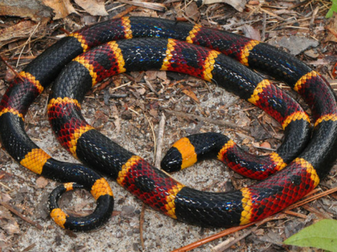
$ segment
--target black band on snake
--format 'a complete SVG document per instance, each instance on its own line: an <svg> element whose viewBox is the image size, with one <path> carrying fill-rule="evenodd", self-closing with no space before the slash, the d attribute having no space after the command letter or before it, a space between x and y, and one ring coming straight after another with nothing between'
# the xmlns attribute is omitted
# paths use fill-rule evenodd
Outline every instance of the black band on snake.
<svg viewBox="0 0 337 252"><path fill-rule="evenodd" d="M335 97L330 86L320 75L295 58L266 44L222 31L189 24L153 18L133 17L112 20L82 29L59 41L30 63L8 89L0 105L0 133L2 145L15 160L32 171L43 176L67 183L57 188L53 193L50 200L51 216L62 227L77 230L89 230L107 221L113 209L113 197L110 187L100 173L108 175L147 204L173 218L197 225L215 227L226 227L244 224L262 219L279 211L301 198L317 186L321 178L327 174L336 158L337 136L337 109ZM246 176L265 180L254 185L234 192L222 193L201 192L184 186L142 159L103 136L86 123L80 112L81 103L87 90L102 79L120 72L155 69L183 72L208 81L212 81L263 109L280 123L285 131L284 143L276 151L263 158L245 154L229 139L216 133L186 137L175 144L162 164L168 171L184 168L202 159L217 157L233 169ZM53 159L31 141L24 131L24 117L30 104L56 77L73 58L56 81L48 108L49 119L58 139L67 150L92 169L76 164L63 163ZM90 191L97 201L97 208L91 215L81 218L71 217L58 208L57 200L64 191L82 187ZM314 127L311 136L309 118L296 102L261 76L249 70L241 64L270 74L274 77L284 81L301 96L311 109ZM110 42L92 50L88 50L106 42L133 38L125 41ZM205 138L210 138L209 145L205 146ZM138 37L153 37L145 39L132 39ZM240 157L247 157L241 162Z"/></svg>

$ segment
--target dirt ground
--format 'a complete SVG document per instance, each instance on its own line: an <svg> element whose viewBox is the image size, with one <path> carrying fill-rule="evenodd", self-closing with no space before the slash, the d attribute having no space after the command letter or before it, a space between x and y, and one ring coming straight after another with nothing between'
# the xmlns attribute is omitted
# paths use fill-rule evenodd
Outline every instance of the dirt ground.
<svg viewBox="0 0 337 252"><path fill-rule="evenodd" d="M173 142L189 134L212 131L224 133L253 153L263 154L275 149L281 143L283 135L280 125L264 113L215 85L185 75L153 71L139 73L134 72L114 77L108 80L86 96L83 107L83 113L88 122L112 139L127 149L154 163L158 137L163 139L162 153L166 152ZM25 29L18 33L11 31L12 37L6 40L0 40L0 54L16 71L20 70L47 47L65 35L65 31L73 31L83 26L111 18L121 13L136 16L151 16L172 19L180 19L245 35L284 48L322 74L337 92L337 80L332 78L332 67L337 61L337 39L333 40L332 30L337 31L337 15L330 19L325 18L331 1L249 1L241 11L223 3L198 6L194 1L159 1L166 9L162 11L155 10L152 4L141 7L106 0L105 7L109 16L94 17L75 4L78 14L71 14L62 19L34 22L29 18L0 16L0 33L4 37L8 35L10 27L22 22L32 22L30 29ZM181 223L149 208L113 181L109 181L115 197L115 207L113 215L107 223L97 230L83 233L77 233L61 230L49 217L46 204L48 196L57 183L36 175L21 167L2 149L0 155L0 251L173 251L223 231L223 229L208 229ZM337 194L331 194L290 211L281 213L267 223L252 226L197 247L193 251L313 251L317 250L287 246L282 244L285 239L319 219L337 217ZM217 160L204 162L195 167L173 174L174 178L191 187L201 190L218 192L238 189L254 182L230 171ZM25 119L25 127L30 137L42 148L59 160L77 162L57 143L46 118L46 106L50 90L46 90L31 107ZM64 196L60 205L70 213L87 215L96 204L86 191L75 191ZM337 163L320 185L318 190L323 191L337 187ZM0 97L3 95L13 74L5 64L0 64ZM158 134L159 124L165 115L164 135ZM298 99L284 84L274 81ZM222 250L214 247L223 242L227 243ZM34 30L39 23L38 32Z"/></svg>

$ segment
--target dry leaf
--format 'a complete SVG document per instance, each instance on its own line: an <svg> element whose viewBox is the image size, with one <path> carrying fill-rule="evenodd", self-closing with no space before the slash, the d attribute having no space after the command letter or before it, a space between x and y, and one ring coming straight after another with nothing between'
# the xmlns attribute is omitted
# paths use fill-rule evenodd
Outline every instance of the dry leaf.
<svg viewBox="0 0 337 252"><path fill-rule="evenodd" d="M244 25L243 28L244 36L255 40L261 41L260 31L259 30L254 28L253 26L249 25Z"/></svg>
<svg viewBox="0 0 337 252"><path fill-rule="evenodd" d="M142 1L132 0L134 1L123 0L119 0L120 3L131 4L129 5L138 6L144 8L158 11L163 12L166 8L164 4L160 3L153 3L149 2L149 3Z"/></svg>
<svg viewBox="0 0 337 252"><path fill-rule="evenodd" d="M40 177L36 180L36 184L38 188L45 188L47 186L48 182L49 181L45 178L41 176L42 177Z"/></svg>
<svg viewBox="0 0 337 252"><path fill-rule="evenodd" d="M12 215L9 210L4 207L0 205L0 210L1 222L3 219L10 220L14 220L12 216Z"/></svg>
<svg viewBox="0 0 337 252"><path fill-rule="evenodd" d="M182 92L191 98L198 103L200 103L199 99L197 97L193 91L189 89L186 89L182 90Z"/></svg>
<svg viewBox="0 0 337 252"><path fill-rule="evenodd" d="M109 118L104 112L98 109L97 111L96 109L95 116L95 123L96 121L98 125L99 124L98 126L102 124L104 124L108 122Z"/></svg>
<svg viewBox="0 0 337 252"><path fill-rule="evenodd" d="M9 234L16 234L20 233L19 227L15 219L12 215L9 210L4 207L3 208L0 204L0 217L1 215L0 222L0 227Z"/></svg>
<svg viewBox="0 0 337 252"><path fill-rule="evenodd" d="M71 6L70 0L42 0L42 2L47 6L54 10L55 15L54 20L60 19L65 17L72 13L76 13L79 14L77 12L72 5Z"/></svg>
<svg viewBox="0 0 337 252"><path fill-rule="evenodd" d="M154 80L157 78L157 73L158 71L151 70L153 71L149 70L151 71L146 71L146 73L145 73L147 78L149 81Z"/></svg>
<svg viewBox="0 0 337 252"><path fill-rule="evenodd" d="M43 5L40 1L36 0L1 0L0 3L0 15L3 16L15 16L22 17L26 18L27 17L35 21L45 21L50 19L51 15L51 11L48 7Z"/></svg>
<svg viewBox="0 0 337 252"><path fill-rule="evenodd" d="M146 89L144 88L139 88L135 90L141 95L144 95L146 93Z"/></svg>
<svg viewBox="0 0 337 252"><path fill-rule="evenodd" d="M157 76L159 79L167 81L167 72L165 71L158 71L157 74Z"/></svg>
<svg viewBox="0 0 337 252"><path fill-rule="evenodd" d="M202 3L203 4L207 5L208 4L221 3L225 3L230 5L238 11L242 12L245 6L246 2L246 0L203 0Z"/></svg>
<svg viewBox="0 0 337 252"><path fill-rule="evenodd" d="M11 26L5 28L0 30L0 42L6 41L14 39L18 39L25 38L29 37L30 34L34 28L36 24L36 23L26 20L28 21L23 21Z"/></svg>
<svg viewBox="0 0 337 252"><path fill-rule="evenodd" d="M8 234L19 234L20 232L19 226L18 226L17 222L13 222L15 223L8 223L2 227L4 231L5 230Z"/></svg>
<svg viewBox="0 0 337 252"><path fill-rule="evenodd" d="M1 193L0 196L0 201L6 203L8 203L11 199L12 201L12 199L9 194L5 193ZM1 213L0 215L1 217Z"/></svg>
<svg viewBox="0 0 337 252"><path fill-rule="evenodd" d="M158 110L156 109L151 109L150 108L149 113L153 118L157 118L158 116Z"/></svg>
<svg viewBox="0 0 337 252"><path fill-rule="evenodd" d="M108 14L105 9L105 1L103 0L75 0L76 3L80 6L86 11L90 14L96 16L104 16L108 15Z"/></svg>
<svg viewBox="0 0 337 252"><path fill-rule="evenodd" d="M194 2L193 2L187 6L185 12L185 13L188 18L193 20L196 21L200 18L200 14L197 4Z"/></svg>
<svg viewBox="0 0 337 252"><path fill-rule="evenodd" d="M271 146L269 142L265 141L266 142L261 143L260 147L261 147L269 149L271 148Z"/></svg>
<svg viewBox="0 0 337 252"><path fill-rule="evenodd" d="M326 27L328 33L325 39L325 42L337 42L337 13L334 13L333 17L331 18L330 18L329 22Z"/></svg>

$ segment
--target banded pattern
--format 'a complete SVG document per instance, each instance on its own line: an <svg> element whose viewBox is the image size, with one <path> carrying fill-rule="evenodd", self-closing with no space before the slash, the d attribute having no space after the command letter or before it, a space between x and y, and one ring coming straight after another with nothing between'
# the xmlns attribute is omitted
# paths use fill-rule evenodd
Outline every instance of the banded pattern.
<svg viewBox="0 0 337 252"><path fill-rule="evenodd" d="M88 89L96 83L96 76L91 73L93 69L100 69L102 76L121 72L132 70L162 69L186 73L204 79L210 79L219 85L230 89L241 97L263 109L287 128L294 122L303 121L308 123L308 117L294 101L277 89L268 81L248 70L242 75L242 66L229 58L212 50L187 44L183 42L171 39L139 39L135 40L125 40L114 42L115 50L111 50L110 42L80 56L85 61L80 61L76 58L62 72L54 85L51 100L65 99L74 93L83 88L83 82ZM267 182L263 190L245 188L238 192L242 195L234 202L230 202L227 193L219 194L199 192L184 186L165 174L153 167L144 160L121 147L115 148L116 144L94 130L84 134L78 139L76 156L85 163L112 177L117 175L116 179L118 183L149 205L174 218L205 226L228 226L232 224L227 219L236 220L236 224L244 224L275 212L300 196L305 190L300 187L293 188L293 181L286 178L279 181ZM177 143L175 149L185 157L181 160L186 164L194 162L196 158L196 149L203 149L205 145L205 136L194 135L190 137L182 139L182 143ZM211 156L218 156L222 161L234 160L233 164L240 163L235 152L231 153L235 148L235 144L230 140L219 134L213 133L206 136L212 138L213 149L221 149L221 151L212 152ZM294 174L310 174L309 179L304 177L300 184L308 188L313 188L318 185L319 178L313 169L308 170L308 163L294 161ZM54 131L61 132L60 128L67 124L66 117L74 119L83 117L77 108L70 113L55 117L51 111L49 118ZM295 194L289 193L285 195L282 204L276 206L272 200L282 186L290 187ZM276 153L272 153L269 158L273 163L273 170L280 170L286 166L280 156ZM232 166L238 170L251 176L256 174L255 170ZM267 187L275 192L268 197L263 194ZM254 156L250 163L260 167L259 160ZM75 83L70 93L66 83ZM84 97L77 95L76 99L80 104ZM261 207L268 208L261 214L255 211L261 211ZM260 204L255 204L257 196L261 198ZM58 138L62 142L63 135L57 133ZM303 129L296 123L296 130ZM54 112L58 106L50 106ZM205 216L214 211L214 216ZM236 90L246 90L245 94ZM267 201L268 205L263 205L263 200ZM125 162L116 163L117 159ZM193 154L188 157L188 151ZM70 132L77 130L73 128Z"/></svg>
<svg viewBox="0 0 337 252"><path fill-rule="evenodd" d="M24 131L23 120L29 106L42 89L49 85L65 65L81 53L108 41L141 37L156 37L173 38L210 48L223 53L252 68L270 73L275 77L285 81L300 94L311 107L315 125L312 136L308 144L309 121L307 116L295 107L285 105L292 100L283 95L279 100L274 92L281 93L266 80L258 79L243 67L238 67L239 71L233 71L231 62L225 72L219 62L223 55L218 52L200 49L196 51L171 39L160 50L151 46L146 46L146 51L151 57L144 58L142 65L133 61L133 55L128 44L112 42L99 48L99 54L106 55L99 59L89 54L80 56L67 67L59 77L58 82L68 84L60 88L65 95L60 95L51 100L48 110L50 120L63 146L85 163L101 171L106 171L104 167L116 167L106 172L130 191L155 208L174 218L191 223L204 226L229 226L242 224L261 219L280 210L304 196L317 185L320 179L327 174L335 159L334 150L337 146L337 115L336 100L330 87L318 74L296 59L266 44L221 31L172 21L150 18L132 17L111 20L83 29L61 40L29 64L7 91L0 104L0 135L3 146L11 156L31 170L44 176L63 181L77 183L63 185L54 190L50 199L52 216L60 226L77 230L87 230L96 227L106 221L111 213L113 205L112 192L104 179L93 171L80 165L60 163L42 152L29 138ZM269 158L274 170L279 170L289 163L287 167L265 180L253 186L229 193L215 193L200 192L182 185L161 171L157 170L145 161L111 142L89 126L80 113L80 105L86 90L107 76L129 69L142 70L151 68L159 68L172 71L181 71L208 80L228 80L227 89L267 111L284 126L286 136L283 144L276 153L272 153ZM82 219L69 216L57 207L57 200L64 191L82 186L92 192L98 203L95 212L91 215ZM219 151L211 156L218 156L235 167L236 161L228 158L235 145L231 141L221 144ZM73 79L67 75L74 65L77 78ZM188 58L188 64L183 65L179 59L178 54ZM301 135L292 133L304 126ZM80 89L77 81L83 78L85 80ZM302 139L299 143L291 140L293 136ZM92 157L104 156L99 162ZM257 166L259 171L267 169Z"/></svg>

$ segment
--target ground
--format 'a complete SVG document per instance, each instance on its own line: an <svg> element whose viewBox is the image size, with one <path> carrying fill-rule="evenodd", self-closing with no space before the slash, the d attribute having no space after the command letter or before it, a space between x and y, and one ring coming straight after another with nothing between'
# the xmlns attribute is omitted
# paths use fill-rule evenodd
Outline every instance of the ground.
<svg viewBox="0 0 337 252"><path fill-rule="evenodd" d="M135 72L111 78L85 97L83 113L88 122L125 148L154 163L158 137L164 141L162 148L163 154L174 141L189 134L211 131L225 133L242 146L253 153L266 153L280 144L283 134L280 126L264 113L213 84L182 75L163 72L150 71L141 73ZM185 224L169 218L145 206L113 181L109 180L116 200L114 212L110 220L98 230L84 233L76 233L62 230L49 218L46 204L48 196L57 183L38 176L21 167L2 150L0 156L0 251L172 251L223 231L222 229L208 229ZM40 22L39 33L34 33L35 23L26 34L17 35L1 43L0 55L18 71L68 31L112 17L126 10L126 15L157 16L170 19L176 18L222 29L252 37L283 48L289 51L321 73L336 90L337 82L332 77L332 67L337 60L336 52L337 44L328 38L333 28L332 19L325 19L330 1L249 1L241 12L226 4L218 3L198 7L194 2L166 1L164 12L154 11L151 5L130 9L130 5L106 2L109 17L93 17L74 4L79 13L51 22ZM225 251L308 251L303 248L286 246L281 243L296 232L320 219L337 217L336 195L332 194L303 206L278 215L269 222L242 230L200 246L192 251L211 251L213 247L225 241L229 243ZM240 188L255 182L229 171L220 161L208 161L173 175L177 180L196 189L211 191L227 191ZM46 90L31 107L26 117L25 127L30 137L42 148L59 160L75 161L58 143L53 135L46 117L46 106L50 90ZM85 214L93 210L94 202L90 195L83 191L68 194L62 198L61 207L69 206L68 213ZM2 63L0 69L0 96L4 94L13 73ZM320 184L319 191L336 187L337 164ZM24 20L20 17L0 16L0 25L4 30ZM165 114L164 134L158 134L160 121ZM284 88L284 83L276 83Z"/></svg>

